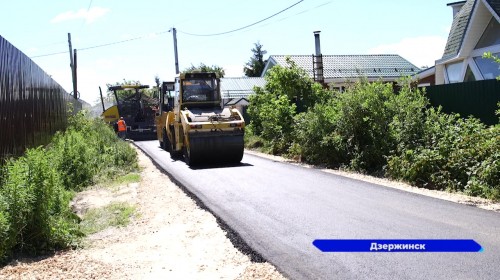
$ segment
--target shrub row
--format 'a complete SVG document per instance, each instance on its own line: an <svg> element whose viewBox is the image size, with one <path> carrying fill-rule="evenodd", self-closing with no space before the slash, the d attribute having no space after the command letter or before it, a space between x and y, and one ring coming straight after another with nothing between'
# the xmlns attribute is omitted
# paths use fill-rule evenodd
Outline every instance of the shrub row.
<svg viewBox="0 0 500 280"><path fill-rule="evenodd" d="M314 88L310 81L309 88L299 94L302 98L307 97L315 102L306 102L307 106L303 112L297 114L296 97L277 91L277 83L308 84L304 82L286 81L287 71L296 72L296 67L292 64L287 68L277 66L270 70L271 74L265 78L272 87L257 88L255 95L251 96L248 110L251 120L247 139L254 145L260 145L268 152L287 155L309 163L349 169L404 180L416 185L434 189L466 192L471 195L500 199L500 124L489 128L473 117L464 119L457 115L444 114L438 109L430 108L428 100L420 90L411 87L409 82L401 80L399 93L395 94L392 84L378 82L374 83L360 82L340 93L331 91L327 94ZM294 76L294 79L310 80L302 71L300 77Z"/></svg>
<svg viewBox="0 0 500 280"><path fill-rule="evenodd" d="M5 261L15 253L39 254L58 249L76 245L82 235L79 226L79 219L70 209L69 203L74 193L93 183L101 177L112 177L117 176L137 168L137 161L135 151L125 142L118 139L112 129L99 120L88 118L85 112L80 112L70 119L67 130L56 134L48 146L27 150L25 155L16 159L9 159L2 168L2 174L0 190L0 260Z"/></svg>

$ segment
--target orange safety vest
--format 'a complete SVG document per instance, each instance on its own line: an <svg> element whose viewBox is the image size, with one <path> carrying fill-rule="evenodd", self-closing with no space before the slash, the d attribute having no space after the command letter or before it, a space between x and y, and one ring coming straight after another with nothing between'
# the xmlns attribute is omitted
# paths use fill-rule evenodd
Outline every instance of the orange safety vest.
<svg viewBox="0 0 500 280"><path fill-rule="evenodd" d="M126 125L124 120L120 120L117 122L118 130L119 132L123 132L126 131Z"/></svg>

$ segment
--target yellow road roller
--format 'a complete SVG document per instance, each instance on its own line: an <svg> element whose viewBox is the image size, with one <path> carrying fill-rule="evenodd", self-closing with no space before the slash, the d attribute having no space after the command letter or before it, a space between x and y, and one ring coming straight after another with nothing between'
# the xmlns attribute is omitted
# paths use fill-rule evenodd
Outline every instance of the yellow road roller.
<svg viewBox="0 0 500 280"><path fill-rule="evenodd" d="M184 157L185 162L190 166L217 163L237 163L241 161L244 153L244 133L245 123L241 113L235 108L224 108L221 97L219 79L215 73L182 73L172 82L163 82L160 93L159 108L156 118L156 131L160 146L167 151L169 151L172 158L177 159Z"/></svg>

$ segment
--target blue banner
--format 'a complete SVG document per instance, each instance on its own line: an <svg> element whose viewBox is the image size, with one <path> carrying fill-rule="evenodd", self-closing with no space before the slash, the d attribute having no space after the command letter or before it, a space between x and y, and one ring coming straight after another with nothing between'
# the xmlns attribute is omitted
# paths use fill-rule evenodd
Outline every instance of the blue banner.
<svg viewBox="0 0 500 280"><path fill-rule="evenodd" d="M480 244L471 239L387 239L318 239L313 241L313 245L323 252L482 252L483 250Z"/></svg>

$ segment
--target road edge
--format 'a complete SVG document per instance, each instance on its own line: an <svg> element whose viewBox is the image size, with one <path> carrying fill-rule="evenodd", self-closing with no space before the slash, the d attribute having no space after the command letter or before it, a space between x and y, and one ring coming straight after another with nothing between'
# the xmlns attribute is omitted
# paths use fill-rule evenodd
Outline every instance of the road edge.
<svg viewBox="0 0 500 280"><path fill-rule="evenodd" d="M172 182L190 198L195 202L197 206L204 210L208 212L215 217L217 223L221 229L225 232L227 237L235 248L243 254L249 257L252 262L261 263L267 262L273 265L279 273L288 278L289 278L287 274L282 271L274 264L268 260L264 258L261 254L254 249L232 228L220 217L205 204L196 194L191 191L181 182L161 166L153 160L154 159L139 146L132 142L130 142L133 146L139 150L147 157L151 160L153 164L160 172L169 177Z"/></svg>
<svg viewBox="0 0 500 280"><path fill-rule="evenodd" d="M459 193L454 193L443 191L426 189L413 186L405 182L392 180L385 178L380 178L350 171L331 169L323 167L302 163L292 159L285 158L281 156L272 155L253 150L245 149L245 153L279 162L288 163L293 165L316 170L348 178L362 181L378 185L384 187L396 189L417 194L448 201L465 205L476 207L481 209L500 213L500 202L495 202L491 200L477 197L474 197Z"/></svg>

